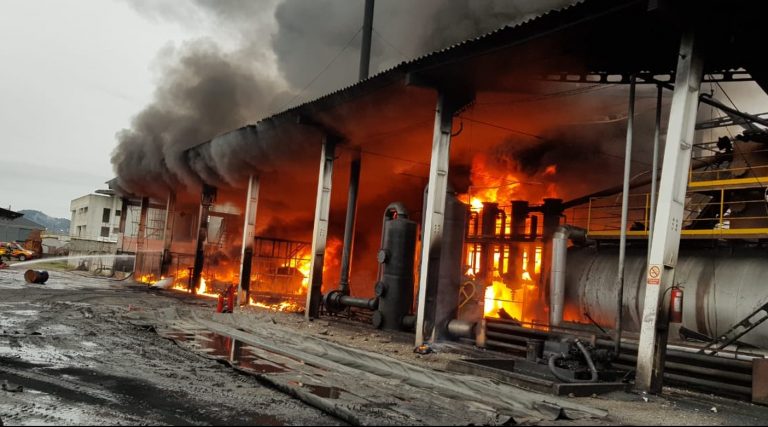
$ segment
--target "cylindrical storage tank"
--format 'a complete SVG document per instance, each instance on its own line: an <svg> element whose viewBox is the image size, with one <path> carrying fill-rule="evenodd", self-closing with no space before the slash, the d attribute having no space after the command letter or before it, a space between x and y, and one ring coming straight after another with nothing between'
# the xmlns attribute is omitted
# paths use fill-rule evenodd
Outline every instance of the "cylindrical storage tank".
<svg viewBox="0 0 768 427"><path fill-rule="evenodd" d="M675 269L674 284L684 289L682 326L715 338L748 316L768 300L768 288L765 283L768 276L768 249L753 247L730 247L726 248L681 248L678 263ZM598 249L591 247L571 247L567 256L565 321L590 322L583 313L588 313L601 327L614 328L616 307L616 281L618 265L618 247L607 247L603 245ZM646 289L647 246L627 247L625 278L623 326L627 332L639 332ZM740 341L768 349L768 321L743 337ZM668 309L668 292L666 302L662 309Z"/></svg>
<svg viewBox="0 0 768 427"><path fill-rule="evenodd" d="M383 226L382 247L379 251L378 258L380 265L380 278L375 289L379 302L378 310L374 314L373 319L375 327L390 330L403 330L403 318L410 314L413 300L414 274L414 261L417 233L417 226L415 222L397 215L391 216L387 214Z"/></svg>
<svg viewBox="0 0 768 427"><path fill-rule="evenodd" d="M24 276L26 283L44 284L48 280L49 276L48 271L36 271L30 269L25 272Z"/></svg>
<svg viewBox="0 0 768 427"><path fill-rule="evenodd" d="M458 309L464 264L464 237L466 230L466 219L469 213L469 207L457 199L454 194L450 193L446 197L446 206L443 231L438 284L434 297L434 303L428 302L427 307L434 306L435 338L439 340L449 338L448 323L458 317ZM431 316L425 316L428 320L434 318Z"/></svg>

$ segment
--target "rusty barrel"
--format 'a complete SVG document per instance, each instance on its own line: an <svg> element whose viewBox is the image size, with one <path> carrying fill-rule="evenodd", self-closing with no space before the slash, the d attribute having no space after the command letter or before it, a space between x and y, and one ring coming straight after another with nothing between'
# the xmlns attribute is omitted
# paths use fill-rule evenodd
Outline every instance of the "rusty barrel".
<svg viewBox="0 0 768 427"><path fill-rule="evenodd" d="M25 272L24 277L27 283L44 284L48 280L49 276L48 271L38 271L29 269Z"/></svg>

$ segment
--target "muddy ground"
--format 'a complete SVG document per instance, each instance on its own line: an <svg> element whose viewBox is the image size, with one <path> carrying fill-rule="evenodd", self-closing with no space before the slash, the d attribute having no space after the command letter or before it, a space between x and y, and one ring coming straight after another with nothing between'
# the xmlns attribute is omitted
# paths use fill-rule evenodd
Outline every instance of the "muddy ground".
<svg viewBox="0 0 768 427"><path fill-rule="evenodd" d="M100 424L123 425L340 425L340 421L282 393L262 385L252 377L237 373L226 366L181 348L172 341L161 338L150 328L140 328L121 321L121 315L132 310L160 308L176 304L200 304L144 291L131 283L81 277L72 273L52 272L47 285L25 285L19 271L5 270L0 272L0 383L7 383L6 389L24 388L21 392L0 391L0 417L4 425L89 425Z"/></svg>
<svg viewBox="0 0 768 427"><path fill-rule="evenodd" d="M86 277L74 272L52 271L47 285L28 285L23 282L22 270L0 270L0 385L0 418L4 425L180 424L185 425L339 425L343 422L228 366L159 336L151 326L142 326L130 321L133 314L178 307L201 313L210 313L214 302L168 291L154 292L130 282ZM669 389L664 397L622 393L590 398L579 398L572 401L609 411L608 416L597 424L762 425L768 424L768 410L762 407L701 394ZM449 360L476 355L472 349L450 345L438 347L436 353L425 356L414 354L410 335L378 332L360 323L325 319L309 323L297 315L254 309L238 316L256 329L278 324L301 334L367 350L421 366L440 370Z"/></svg>

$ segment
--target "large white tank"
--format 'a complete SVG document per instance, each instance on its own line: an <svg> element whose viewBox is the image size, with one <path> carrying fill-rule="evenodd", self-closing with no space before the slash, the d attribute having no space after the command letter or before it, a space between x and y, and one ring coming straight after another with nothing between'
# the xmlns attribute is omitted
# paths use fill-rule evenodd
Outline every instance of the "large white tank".
<svg viewBox="0 0 768 427"><path fill-rule="evenodd" d="M716 336L723 333L768 301L768 249L756 247L741 247L737 248L681 248L679 260L676 270L675 283L684 288L684 309L683 326L710 336ZM613 328L615 320L617 290L616 281L618 266L618 246L604 246L599 247L572 247L567 254L565 321L590 322L583 313L587 313L603 328ZM626 331L639 332L645 293L647 247L627 247L623 325ZM768 349L768 321L745 336L741 341Z"/></svg>

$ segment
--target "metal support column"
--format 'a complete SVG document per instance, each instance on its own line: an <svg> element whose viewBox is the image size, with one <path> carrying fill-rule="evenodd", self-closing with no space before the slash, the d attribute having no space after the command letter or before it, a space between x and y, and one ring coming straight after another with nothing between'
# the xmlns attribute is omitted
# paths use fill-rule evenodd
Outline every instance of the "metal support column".
<svg viewBox="0 0 768 427"><path fill-rule="evenodd" d="M205 184L203 184L201 199L201 204L198 221L198 230L194 262L191 279L189 283L189 292L196 293L200 286L204 264L204 256L205 244L208 236L209 216L211 207L215 200L217 191L216 187Z"/></svg>
<svg viewBox="0 0 768 427"><path fill-rule="evenodd" d="M428 292L433 291L437 289L442 246L446 204L446 195L448 183L449 159L453 116L457 110L468 103L469 99L454 99L440 90L438 94L436 110L427 198L424 208L425 213L422 228L422 243L420 263L417 315L415 330L415 346L423 345L426 338L431 339L434 326L434 319L426 319L425 313Z"/></svg>
<svg viewBox="0 0 768 427"><path fill-rule="evenodd" d="M251 175L249 179L244 216L244 224L241 255L240 276L240 280L237 301L238 306L248 305L250 298L250 280L255 238L255 228L260 187L260 181L258 176Z"/></svg>
<svg viewBox="0 0 768 427"><path fill-rule="evenodd" d="M617 281L617 289L616 312L614 338L614 351L616 355L620 354L624 306L623 301L625 282L625 273L626 251L630 185L633 139L633 132L635 101L636 83L636 78L633 74L630 79L629 104L628 108L626 142L625 147L624 178L623 183L620 239Z"/></svg>
<svg viewBox="0 0 768 427"><path fill-rule="evenodd" d="M369 69L373 25L374 9L374 0L365 0L364 13L363 36L361 46L361 51L359 71L359 80L363 80L369 77Z"/></svg>
<svg viewBox="0 0 768 427"><path fill-rule="evenodd" d="M142 251L146 233L146 228L149 205L149 198L145 197L141 199L141 203L139 222L136 239L136 256L134 259L134 272L136 272L138 267L140 257L143 263L144 257L142 253L140 256L140 252Z"/></svg>
<svg viewBox="0 0 768 427"><path fill-rule="evenodd" d="M173 239L173 232L175 213L175 203L176 199L175 192L169 191L167 200L165 221L163 235L163 249L160 272L162 277L168 275L171 263L171 254L170 252Z"/></svg>
<svg viewBox="0 0 768 427"><path fill-rule="evenodd" d="M307 293L305 316L307 320L318 317L322 295L322 287L324 259L329 225L329 216L332 182L333 167L335 155L336 137L326 136L322 146L320 161L318 184L312 243L312 255Z"/></svg>
<svg viewBox="0 0 768 427"><path fill-rule="evenodd" d="M129 206L129 202L127 198L121 196L121 213L119 223L118 243L119 253L125 250L124 243L125 245L125 233L127 221L127 217Z"/></svg>
<svg viewBox="0 0 768 427"><path fill-rule="evenodd" d="M361 165L361 159L360 152L355 152L350 167L350 175L344 237L342 252L341 267L339 287L339 291L344 295L350 295L350 287L349 278L351 266L351 262L354 240L355 227L357 211L357 204Z"/></svg>
<svg viewBox="0 0 768 427"><path fill-rule="evenodd" d="M143 247L144 241L146 237L146 229L148 213L149 205L149 198L145 197L141 199L140 211L140 215L136 241L137 243L137 254Z"/></svg>
<svg viewBox="0 0 768 427"><path fill-rule="evenodd" d="M650 251L652 242L655 220L657 202L658 182L658 166L660 143L660 136L661 118L662 102L663 88L659 85L657 85L657 97L655 123L654 141L652 165L652 178L651 185L650 208L648 235L648 257L650 257Z"/></svg>
<svg viewBox="0 0 768 427"><path fill-rule="evenodd" d="M702 60L695 48L693 31L687 31L682 37L678 60L675 85L670 112L653 239L649 264L636 371L636 388L648 392L656 393L661 392L669 322L667 310L663 308L665 291L674 284L675 267L677 263L691 155L703 68Z"/></svg>

